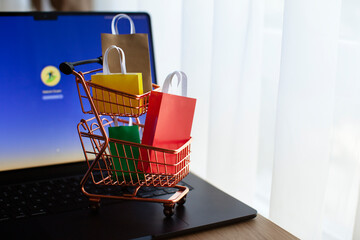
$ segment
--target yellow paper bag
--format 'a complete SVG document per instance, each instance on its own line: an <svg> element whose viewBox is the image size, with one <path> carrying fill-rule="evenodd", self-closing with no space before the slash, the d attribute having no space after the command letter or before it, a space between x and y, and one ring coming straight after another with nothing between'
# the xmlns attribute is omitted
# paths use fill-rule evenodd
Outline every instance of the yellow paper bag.
<svg viewBox="0 0 360 240"><path fill-rule="evenodd" d="M99 85L100 87L93 85L92 90L94 103L97 110L100 114L115 115L135 115L139 114L139 108L142 104L143 100L138 100L126 94L139 95L143 94L143 90L142 73L126 73L125 55L122 49L113 45L106 50L104 56L103 69L103 73L94 74L91 78L91 83ZM122 73L110 73L108 63L108 54L111 49L116 49L121 56L120 63ZM101 88L103 87L108 88L108 89Z"/></svg>

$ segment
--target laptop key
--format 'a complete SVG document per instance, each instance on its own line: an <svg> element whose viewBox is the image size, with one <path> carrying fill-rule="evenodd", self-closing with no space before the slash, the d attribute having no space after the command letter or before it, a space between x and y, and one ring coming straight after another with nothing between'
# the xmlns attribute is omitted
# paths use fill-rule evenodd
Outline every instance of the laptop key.
<svg viewBox="0 0 360 240"><path fill-rule="evenodd" d="M9 197L9 193L5 191L3 191L2 195L5 197Z"/></svg>
<svg viewBox="0 0 360 240"><path fill-rule="evenodd" d="M163 190L169 194L177 192L177 189L175 188L166 188Z"/></svg>
<svg viewBox="0 0 360 240"><path fill-rule="evenodd" d="M9 220L10 219L10 215L6 214L2 214L4 215L0 215L0 222L3 221Z"/></svg>
<svg viewBox="0 0 360 240"><path fill-rule="evenodd" d="M141 189L146 192L149 192L154 191L155 188L153 187L142 187Z"/></svg>
<svg viewBox="0 0 360 240"><path fill-rule="evenodd" d="M157 190L153 192L154 197L155 196L159 196L164 195L167 193L163 190Z"/></svg>
<svg viewBox="0 0 360 240"><path fill-rule="evenodd" d="M27 217L26 216L26 214L24 213L20 213L16 214L15 218L18 219Z"/></svg>
<svg viewBox="0 0 360 240"><path fill-rule="evenodd" d="M144 192L142 193L138 193L139 196L143 198L149 198L154 196L153 193L149 192Z"/></svg>
<svg viewBox="0 0 360 240"><path fill-rule="evenodd" d="M44 199L42 198L36 198L32 200L34 201L33 202L36 204L41 205L42 202L44 202Z"/></svg>
<svg viewBox="0 0 360 240"><path fill-rule="evenodd" d="M88 201L89 200L84 197L78 197L74 199L75 203L83 203Z"/></svg>
<svg viewBox="0 0 360 240"><path fill-rule="evenodd" d="M47 211L43 209L38 209L36 210L35 210L31 212L31 216L34 216L43 215L47 213Z"/></svg>

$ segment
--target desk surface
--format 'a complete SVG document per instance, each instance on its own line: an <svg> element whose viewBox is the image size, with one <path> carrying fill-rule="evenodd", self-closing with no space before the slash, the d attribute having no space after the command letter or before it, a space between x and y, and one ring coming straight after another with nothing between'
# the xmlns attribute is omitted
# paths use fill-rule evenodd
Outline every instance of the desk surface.
<svg viewBox="0 0 360 240"><path fill-rule="evenodd" d="M173 238L176 240L189 240L187 239L197 240L208 239L206 240L231 239L273 239L280 240L299 239L280 227L269 220L258 214L257 217L251 220L227 226L191 234L182 236L183 237Z"/></svg>

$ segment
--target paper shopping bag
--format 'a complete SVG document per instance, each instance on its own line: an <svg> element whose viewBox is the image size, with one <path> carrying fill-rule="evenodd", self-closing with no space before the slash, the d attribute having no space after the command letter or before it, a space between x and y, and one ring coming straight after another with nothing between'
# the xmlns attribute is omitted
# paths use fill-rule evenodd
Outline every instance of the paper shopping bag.
<svg viewBox="0 0 360 240"><path fill-rule="evenodd" d="M101 34L102 50L104 56L105 51L109 46L114 45L119 47L123 49L126 54L127 64L127 70L130 72L135 72L142 73L143 89L145 93L152 90L152 84L150 62L149 48L148 39L148 35L140 33L135 33L135 28L134 24L132 20L128 15L124 14L118 14L113 18L111 27L112 29L112 34L107 34L105 33ZM131 28L130 29L130 34L119 34L117 26L118 21L123 18L125 18L129 20ZM112 72L120 72L120 67L119 60L115 53L113 52L109 54L109 67Z"/></svg>
<svg viewBox="0 0 360 240"><path fill-rule="evenodd" d="M113 167L116 171L113 175L113 180L121 182L125 180L127 182L131 181L136 182L144 179L144 174L140 172L137 168L138 161L139 155L139 148L134 146L124 144L116 143L116 144L112 141L110 141L110 150L112 158L113 163ZM109 139L114 139L126 141L136 143L140 143L140 139L138 126L124 126L110 127L108 128L109 134Z"/></svg>
<svg viewBox="0 0 360 240"><path fill-rule="evenodd" d="M163 92L158 92L152 91L149 100L149 105L144 128L142 143L148 145L161 148L175 150L182 146L190 139L191 131L195 108L196 100L197 99L186 97L186 80L187 82L186 75L182 72L176 71L168 76L164 83ZM180 170L177 164L179 160L174 154L163 153L152 151L148 152L142 149L141 152L141 157L145 162L138 163L138 167L147 173L160 174L164 174L168 175L175 174ZM170 82L175 74L182 83L182 96L167 93L169 88Z"/></svg>
<svg viewBox="0 0 360 240"><path fill-rule="evenodd" d="M139 106L142 106L143 100L137 100L115 92L118 91L130 94L137 95L143 94L142 77L142 73L128 73L126 67L125 56L124 51L120 48L112 45L105 51L103 63L103 73L95 74L91 76L91 83L99 85L99 86L108 88L109 90L97 87L92 88L94 104L100 114L106 114L110 115L115 114L128 114L133 115L139 113ZM118 55L121 55L120 62L121 73L110 73L108 63L108 56L111 49L117 50Z"/></svg>

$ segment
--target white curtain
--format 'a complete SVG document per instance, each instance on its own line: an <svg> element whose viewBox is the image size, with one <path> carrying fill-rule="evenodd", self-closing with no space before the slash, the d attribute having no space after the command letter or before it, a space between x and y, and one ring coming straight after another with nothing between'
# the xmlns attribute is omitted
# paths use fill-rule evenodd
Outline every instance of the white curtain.
<svg viewBox="0 0 360 240"><path fill-rule="evenodd" d="M270 217L291 232L295 233L303 239L321 239L322 212L329 168L332 133L335 83L337 68L338 43L341 1L337 0L332 1L322 0L304 0L302 1L285 1L283 25L282 51L277 106L275 138L275 155L273 169L270 211Z"/></svg>
<svg viewBox="0 0 360 240"><path fill-rule="evenodd" d="M360 59L360 1L355 0L188 0L93 0L94 11L148 11L152 18L157 74L160 85L168 73L177 69L185 71L189 78L189 95L198 99L193 126L192 171L233 196L257 209L262 214L301 239L360 239ZM18 8L10 1L1 1L0 10L30 10L29 0L17 0Z"/></svg>

